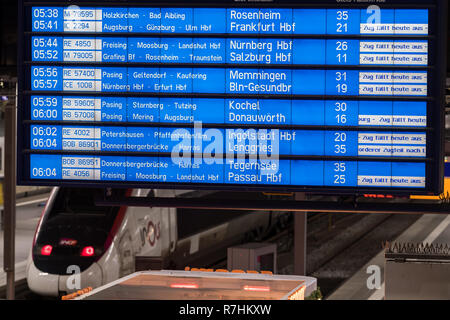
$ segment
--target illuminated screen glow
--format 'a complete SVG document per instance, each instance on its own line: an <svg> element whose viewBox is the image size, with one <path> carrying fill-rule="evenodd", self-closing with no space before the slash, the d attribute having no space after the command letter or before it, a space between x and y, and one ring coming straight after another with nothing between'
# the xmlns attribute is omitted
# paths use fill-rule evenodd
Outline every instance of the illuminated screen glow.
<svg viewBox="0 0 450 320"><path fill-rule="evenodd" d="M378 11L372 11L361 5L340 6L320 0L313 8L300 1L291 7L277 7L277 0L268 7L194 7L151 7L103 6L45 6L33 1L25 7L24 66L22 100L25 110L19 117L19 124L26 123L20 140L22 180L35 184L64 184L97 183L113 185L266 189L271 190L369 190L377 192L383 190L420 192L436 190L440 148L432 141L439 141L436 92L438 78L432 70L436 66L439 47L435 0L421 6L395 7L396 1Z"/></svg>

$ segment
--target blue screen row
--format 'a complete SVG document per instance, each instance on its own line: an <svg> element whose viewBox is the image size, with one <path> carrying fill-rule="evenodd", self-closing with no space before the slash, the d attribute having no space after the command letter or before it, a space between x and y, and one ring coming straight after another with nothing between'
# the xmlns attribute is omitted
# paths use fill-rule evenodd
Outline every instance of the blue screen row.
<svg viewBox="0 0 450 320"><path fill-rule="evenodd" d="M81 8L75 9L59 7L32 7L32 31L49 32L97 32L120 33L126 32L143 33L205 33L250 34L377 34L404 34L419 35L428 34L428 9L382 9L378 11L369 11L365 9L286 9L272 8L268 9L232 8L228 9L216 8Z"/></svg>
<svg viewBox="0 0 450 320"><path fill-rule="evenodd" d="M309 70L269 69L207 68L123 68L106 67L102 68L31 66L31 89L43 91L80 91L103 92L160 92L183 93L252 94L265 94L328 95L382 95L427 96L427 71L368 71L346 70Z"/></svg>
<svg viewBox="0 0 450 320"><path fill-rule="evenodd" d="M425 165L421 163L412 163L348 161L290 160L258 160L227 159L220 162L211 162L207 163L205 159L191 159L156 157L129 157L109 156L93 157L31 154L30 159L30 175L32 179L121 181L162 182L187 183L265 185L320 186L351 187L398 187L425 188Z"/></svg>
<svg viewBox="0 0 450 320"><path fill-rule="evenodd" d="M419 65L426 66L428 62L428 42L424 40L359 40L339 39L335 40L305 39L247 39L237 38L231 39L209 38L86 38L48 37L32 37L32 61L83 62L128 62L151 63L209 63L255 64L310 65Z"/></svg>
<svg viewBox="0 0 450 320"><path fill-rule="evenodd" d="M179 152L217 154L295 155L310 156L369 156L426 157L426 134L422 132L368 132L346 131L296 130L260 129L219 129L211 128L207 129L197 128L135 127L79 127L67 126L31 125L31 148L35 150L61 150L112 151L137 152L162 152L175 153Z"/></svg>
<svg viewBox="0 0 450 320"><path fill-rule="evenodd" d="M360 125L381 126L401 126L422 127L426 126L427 102L407 101L380 101L320 100L227 99L189 98L146 98L50 96L30 96L31 120L54 121L127 122L166 123L192 123L196 121L204 123L266 124L273 125L307 125L356 126Z"/></svg>

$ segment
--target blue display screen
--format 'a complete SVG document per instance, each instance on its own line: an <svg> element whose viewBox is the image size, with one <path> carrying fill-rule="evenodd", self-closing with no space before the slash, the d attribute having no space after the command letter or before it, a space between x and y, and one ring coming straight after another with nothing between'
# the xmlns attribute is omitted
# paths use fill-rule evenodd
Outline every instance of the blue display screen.
<svg viewBox="0 0 450 320"><path fill-rule="evenodd" d="M306 1L290 8L273 4L259 8L217 6L189 7L189 3L164 7L86 4L81 7L44 4L34 1L25 6L26 27L24 37L24 112L19 117L26 125L21 142L23 173L22 180L36 184L67 185L81 183L132 186L238 188L265 190L329 190L351 192L359 190L430 191L433 178L429 177L438 153L429 145L439 137L435 127L434 80L435 52L438 48L434 11L425 5L418 8L392 5L373 10L362 5L342 6L321 4L305 6Z"/></svg>

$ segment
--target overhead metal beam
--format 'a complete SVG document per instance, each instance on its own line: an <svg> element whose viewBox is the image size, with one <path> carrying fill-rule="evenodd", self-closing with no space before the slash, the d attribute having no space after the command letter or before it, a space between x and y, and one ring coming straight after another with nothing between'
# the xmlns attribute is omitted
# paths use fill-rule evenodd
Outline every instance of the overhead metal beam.
<svg viewBox="0 0 450 320"><path fill-rule="evenodd" d="M174 198L166 198L156 197L152 198L140 197L130 197L112 198L107 197L103 198L97 198L95 202L96 206L119 206L142 207L166 207L200 209L228 209L258 211L279 211L340 213L366 213L395 214L450 214L450 204L428 203L415 202L413 203L390 203L368 202L354 202L346 203L331 201L305 201L283 200L246 200L224 199L216 199Z"/></svg>

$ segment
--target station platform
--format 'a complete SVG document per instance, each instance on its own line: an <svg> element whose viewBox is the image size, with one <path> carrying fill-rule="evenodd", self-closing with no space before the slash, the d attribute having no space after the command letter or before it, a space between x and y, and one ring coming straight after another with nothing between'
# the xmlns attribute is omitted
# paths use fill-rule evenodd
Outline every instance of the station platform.
<svg viewBox="0 0 450 320"><path fill-rule="evenodd" d="M385 263L384 250L381 249L379 253L363 266L359 271L346 281L342 285L326 298L328 300L380 300L384 299L384 269ZM398 242L427 243L443 244L450 243L450 215L439 215L424 215L394 240ZM381 285L379 289L369 289L367 285L367 279L373 274L367 272L369 266L376 266L380 267Z"/></svg>
<svg viewBox="0 0 450 320"><path fill-rule="evenodd" d="M49 194L40 194L35 196L18 199L16 210L16 225L15 254L16 265L15 276L15 280L18 281L25 279L26 275L26 262L31 248L34 235L45 203L48 198ZM0 288L6 285L6 275L3 269L4 258L3 245L4 247L3 226L1 226L0 233Z"/></svg>
<svg viewBox="0 0 450 320"><path fill-rule="evenodd" d="M52 188L50 187L27 186L26 186L16 186L16 197L20 203L20 199L37 196L44 194L50 193ZM3 208L4 199L3 196L3 183L0 183L0 208ZM3 175L0 175L0 182L4 178Z"/></svg>

